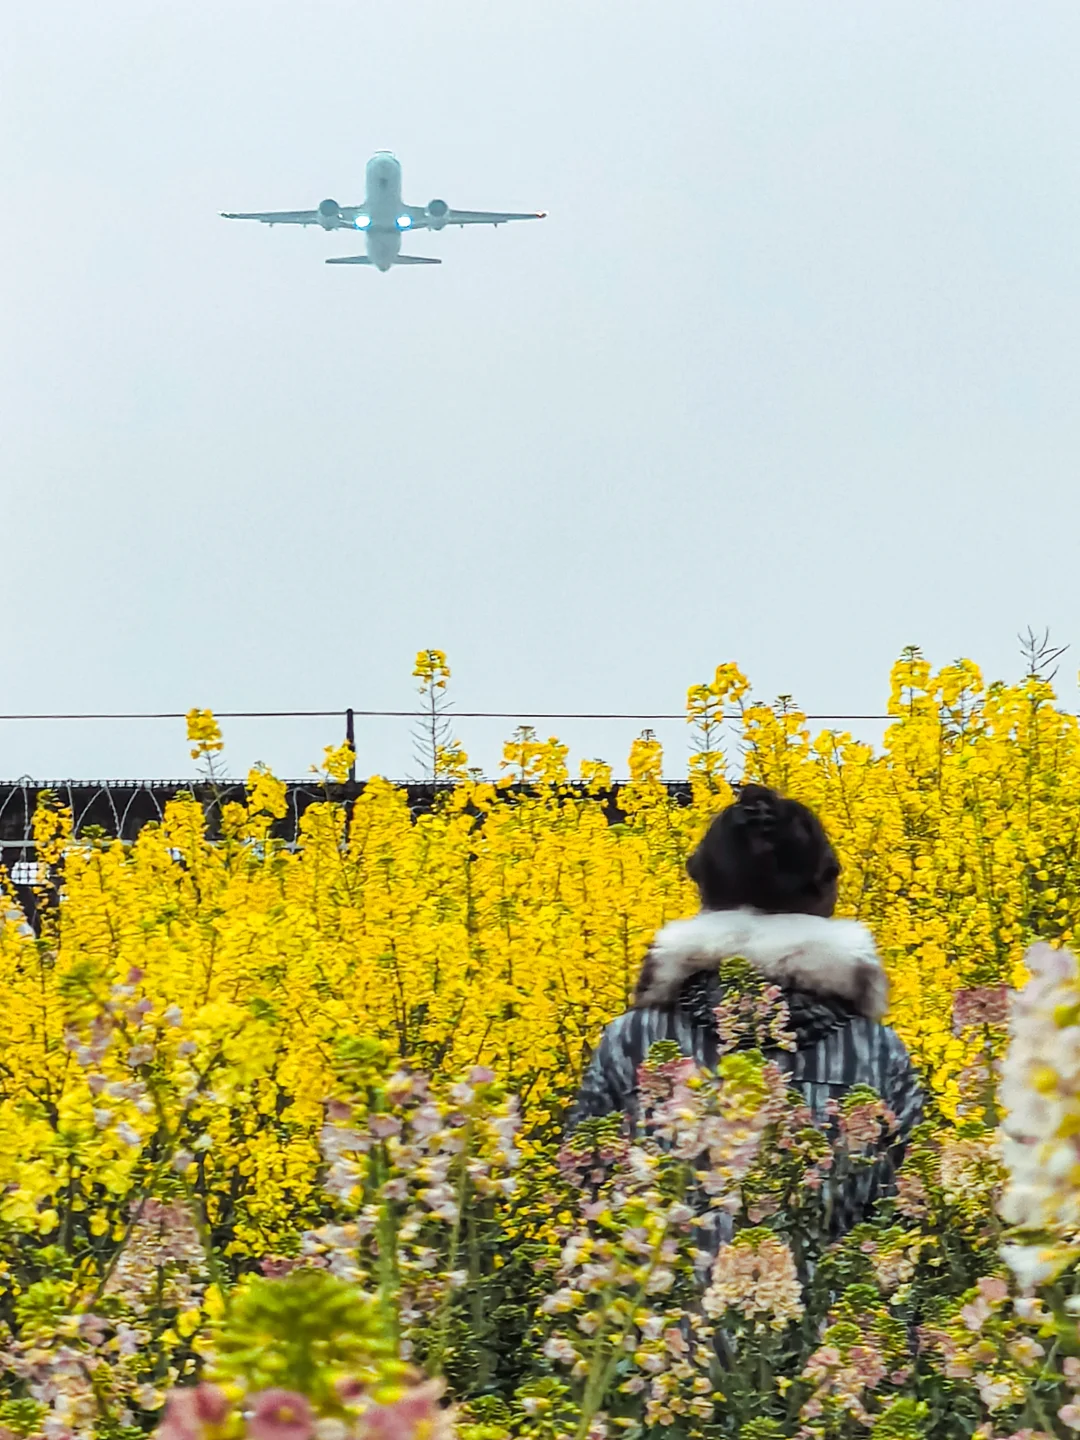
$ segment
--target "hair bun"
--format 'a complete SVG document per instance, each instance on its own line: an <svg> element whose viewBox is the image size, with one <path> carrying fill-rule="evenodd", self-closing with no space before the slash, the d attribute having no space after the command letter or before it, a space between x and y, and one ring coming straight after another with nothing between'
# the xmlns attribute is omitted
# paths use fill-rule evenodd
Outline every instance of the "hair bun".
<svg viewBox="0 0 1080 1440"><path fill-rule="evenodd" d="M776 830L779 817L777 806L778 797L771 791L759 785L747 785L741 790L736 805L742 825L748 829L755 830L765 835L770 835Z"/></svg>

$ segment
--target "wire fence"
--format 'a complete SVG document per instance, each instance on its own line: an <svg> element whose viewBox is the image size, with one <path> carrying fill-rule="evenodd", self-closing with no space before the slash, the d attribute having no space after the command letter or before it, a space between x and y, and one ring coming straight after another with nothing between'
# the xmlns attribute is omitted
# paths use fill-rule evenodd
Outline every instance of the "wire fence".
<svg viewBox="0 0 1080 1440"><path fill-rule="evenodd" d="M423 746L430 747L431 712L414 708L371 708L348 706L329 708L238 710L214 710L215 718L222 721L281 721L338 720L343 739L357 749L357 722L372 720L406 721L423 730ZM648 727L654 724L687 726L687 712L633 711L459 710L453 702L441 702L437 717L440 724L454 725L461 721L507 721L520 728L536 722L629 722ZM189 711L30 711L0 713L0 722L35 725L162 722L175 723L187 721ZM77 785L116 792L148 784L159 789L169 789L173 782L149 776L162 774L152 762L140 772L127 771L129 778L90 779L92 775L109 776L112 766L99 768L100 759ZM806 722L834 726L854 724L881 724L898 718L894 715L874 713L798 713ZM57 789L75 782L70 779L46 781L35 764L36 776L25 772L16 780L0 780L0 786L8 793L13 786ZM742 709L729 709L714 718L725 725L736 725L745 718ZM354 763L349 778L355 781L357 772ZM430 776L430 763L419 767Z"/></svg>
<svg viewBox="0 0 1080 1440"><path fill-rule="evenodd" d="M71 781L30 781L0 782L0 860L32 924L37 904L32 888L47 881L48 873L38 859L33 823L39 800L45 793L70 812L72 834L76 839L107 838L133 844L143 826L163 821L168 803L181 794L191 794L201 803L210 840L220 838L223 807L232 802L244 802L247 796L247 781L195 779L75 782ZM329 782L312 779L285 782L285 814L271 825L270 835L291 849L299 842L303 815L310 806L330 800L347 805L361 797L366 787L366 781ZM450 787L446 783L400 782L413 818L429 812ZM615 781L600 800L609 823L618 823L626 818L619 799L626 782ZM687 781L665 781L665 788L675 804L690 804L691 788ZM520 793L529 792L530 786L513 785L510 790ZM580 784L581 794L595 792Z"/></svg>
<svg viewBox="0 0 1080 1440"><path fill-rule="evenodd" d="M197 777L170 779L45 779L26 777L0 782L0 864L17 867L13 875L17 884L32 884L34 850L32 822L39 796L47 790L71 811L76 836L92 830L130 842L145 824L162 820L165 805L182 791L199 793L210 809L219 809L224 800L244 799L245 781L221 777L210 791ZM405 720L416 724L430 721L430 714L414 709L344 707L319 709L214 711L219 720L279 720L338 719L344 738L356 746L356 721L367 719ZM621 721L641 724L687 722L686 712L578 711L574 712L462 710L447 704L441 716L452 723L462 720L496 720L525 724L535 721ZM188 712L144 711L109 712L24 712L0 714L0 721L13 723L184 722ZM295 841L304 809L327 794L324 788L311 779L287 781L288 815L276 829L287 843ZM884 714L807 714L807 722L834 724L889 721L897 717ZM432 804L436 793L431 782L403 782L414 815ZM335 798L348 801L363 792L354 765L344 786L334 786ZM673 798L685 802L690 796L686 780L665 781ZM618 818L617 795L621 782L614 782L608 818ZM724 714L724 722L737 722L744 717L737 709Z"/></svg>

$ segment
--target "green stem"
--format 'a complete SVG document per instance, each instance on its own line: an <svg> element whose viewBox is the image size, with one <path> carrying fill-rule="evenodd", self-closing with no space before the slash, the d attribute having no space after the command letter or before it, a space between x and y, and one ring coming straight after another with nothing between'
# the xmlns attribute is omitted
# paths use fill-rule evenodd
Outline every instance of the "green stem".
<svg viewBox="0 0 1080 1440"><path fill-rule="evenodd" d="M451 1275L456 1271L460 1249L462 1222L466 1204L468 1188L468 1162L473 1131L472 1117L466 1122L463 1147L459 1157L460 1168L456 1196L456 1217L452 1228L447 1270ZM448 1280L442 1295L437 1322L438 1339L429 1361L429 1366L437 1376L442 1374L448 1342L449 1327L453 1300L453 1284Z"/></svg>
<svg viewBox="0 0 1080 1440"><path fill-rule="evenodd" d="M397 1296L400 1288L397 1262L398 1228L394 1202L382 1198L380 1193L390 1176L390 1166L386 1147L383 1143L377 1149L373 1157L378 1162L372 1167L375 1171L376 1192L379 1196L377 1231L379 1290L380 1301L386 1321L391 1328L396 1346L400 1338L398 1323Z"/></svg>
<svg viewBox="0 0 1080 1440"><path fill-rule="evenodd" d="M480 1248L473 1210L470 1208L467 1225L468 1271L468 1296L471 1318L471 1326L477 1349L477 1380L481 1393L486 1389L492 1378L492 1356L488 1345L489 1333L481 1285Z"/></svg>
<svg viewBox="0 0 1080 1440"><path fill-rule="evenodd" d="M633 1318L647 1292L647 1286L667 1236L667 1223L653 1246L645 1274L628 1307L626 1317L614 1339L601 1337L595 1352L582 1399L581 1418L573 1440L585 1440L594 1417L599 1410L616 1373L623 1344L634 1322ZM608 1347L611 1351L610 1359L604 1358ZM608 1308L605 1295L604 1312Z"/></svg>

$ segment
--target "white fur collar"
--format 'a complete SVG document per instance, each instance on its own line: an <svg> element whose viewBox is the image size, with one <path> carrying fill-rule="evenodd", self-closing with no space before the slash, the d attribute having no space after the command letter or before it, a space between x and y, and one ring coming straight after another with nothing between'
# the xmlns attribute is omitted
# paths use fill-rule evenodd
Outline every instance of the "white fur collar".
<svg viewBox="0 0 1080 1440"><path fill-rule="evenodd" d="M695 917L671 922L658 932L645 959L635 999L636 1006L672 1004L683 982L694 973L717 968L723 960L739 957L748 961L770 982L824 996L841 998L867 1018L880 1019L888 1005L887 979L869 931L860 921L795 914L766 914L747 909L701 912Z"/></svg>

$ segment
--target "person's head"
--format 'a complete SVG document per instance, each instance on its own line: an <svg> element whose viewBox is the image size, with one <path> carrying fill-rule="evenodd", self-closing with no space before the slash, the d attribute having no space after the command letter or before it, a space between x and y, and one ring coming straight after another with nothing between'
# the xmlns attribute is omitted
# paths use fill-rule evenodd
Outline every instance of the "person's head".
<svg viewBox="0 0 1080 1440"><path fill-rule="evenodd" d="M723 910L747 907L768 913L803 913L830 917L836 905L839 862L819 820L808 807L761 785L745 785L736 800L714 819L687 863L687 872L698 888L704 909Z"/></svg>

